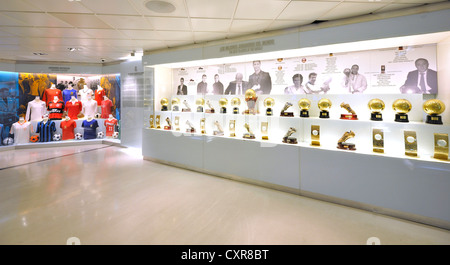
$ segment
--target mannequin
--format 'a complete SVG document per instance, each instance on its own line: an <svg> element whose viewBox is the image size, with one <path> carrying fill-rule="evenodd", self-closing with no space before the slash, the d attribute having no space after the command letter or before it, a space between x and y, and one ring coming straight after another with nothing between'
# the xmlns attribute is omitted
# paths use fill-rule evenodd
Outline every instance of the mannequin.
<svg viewBox="0 0 450 265"><path fill-rule="evenodd" d="M82 126L84 129L84 139L87 140L92 139L96 139L97 137L96 129L99 127L98 124L97 120L94 119L93 116L88 116L87 119L82 122ZM96 103L95 100L94 102Z"/></svg>
<svg viewBox="0 0 450 265"><path fill-rule="evenodd" d="M21 115L18 122L14 123L11 127L10 134L14 134L14 144L23 144L28 143L31 135L32 130L33 132L33 127L31 123L26 121L25 116Z"/></svg>
<svg viewBox="0 0 450 265"><path fill-rule="evenodd" d="M108 118L109 116L112 112L113 103L112 102L107 96L104 96L101 105L101 118Z"/></svg>
<svg viewBox="0 0 450 265"><path fill-rule="evenodd" d="M74 131L76 127L76 122L73 120L68 116L66 116L64 120L61 122L60 127L62 130L62 140L72 140L75 138L75 134Z"/></svg>
<svg viewBox="0 0 450 265"><path fill-rule="evenodd" d="M87 117L91 116L94 117L97 111L97 102L90 97L92 96L87 96L87 100L83 102L82 103L82 113Z"/></svg>
<svg viewBox="0 0 450 265"><path fill-rule="evenodd" d="M104 99L104 97L106 93L104 89L99 85L97 85L97 90L95 92L95 100L97 101L97 105L100 106L101 106L102 102Z"/></svg>
<svg viewBox="0 0 450 265"><path fill-rule="evenodd" d="M115 117L111 114L109 114L109 118L104 121L104 124L106 128L106 137L112 137L114 132L116 131L114 127L118 125L118 120L114 118Z"/></svg>
<svg viewBox="0 0 450 265"><path fill-rule="evenodd" d="M57 89L55 85L52 83L51 87L48 89L44 90L43 96L42 100L46 102L47 108L49 103L50 102L55 98L53 97L57 96L61 101L63 100L62 93L61 91Z"/></svg>
<svg viewBox="0 0 450 265"><path fill-rule="evenodd" d="M31 121L38 121L42 120L42 116L46 113L46 103L43 101L41 101L39 96L36 96L34 100L30 101L27 105L27 109L25 117L26 120Z"/></svg>
<svg viewBox="0 0 450 265"><path fill-rule="evenodd" d="M86 84L85 86L84 84L83 89L79 90L78 93L80 96L80 100L82 101L83 105L84 103L88 98L88 97L92 97L94 93L93 93L92 89L90 89Z"/></svg>
<svg viewBox="0 0 450 265"><path fill-rule="evenodd" d="M49 119L52 120L61 120L62 118L63 113L64 109L64 103L59 97L55 96L52 101L48 103Z"/></svg>
<svg viewBox="0 0 450 265"><path fill-rule="evenodd" d="M47 142L52 141L53 135L56 131L56 126L55 122L50 119L50 114L48 115L44 115L42 121L38 122L37 127L36 133L39 133L39 142Z"/></svg>
<svg viewBox="0 0 450 265"><path fill-rule="evenodd" d="M70 88L66 87L63 91L62 93L63 95L63 100L65 105L71 98L71 97L75 97L76 99L77 95L77 91L72 87Z"/></svg>
<svg viewBox="0 0 450 265"><path fill-rule="evenodd" d="M70 100L65 104L65 106L64 110L67 114L72 120L76 120L78 119L78 115L82 110L82 102L78 100L75 96L72 96Z"/></svg>

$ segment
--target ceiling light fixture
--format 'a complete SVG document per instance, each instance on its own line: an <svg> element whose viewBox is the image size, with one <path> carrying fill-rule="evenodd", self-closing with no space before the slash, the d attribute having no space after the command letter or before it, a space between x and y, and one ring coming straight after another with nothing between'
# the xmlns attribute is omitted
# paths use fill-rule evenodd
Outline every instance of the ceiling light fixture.
<svg viewBox="0 0 450 265"><path fill-rule="evenodd" d="M35 52L32 54L39 56L48 55L48 54L40 52Z"/></svg>
<svg viewBox="0 0 450 265"><path fill-rule="evenodd" d="M150 10L151 11L158 13L170 13L174 11L175 11L176 7L171 3L165 1L161 1L158 0L154 1L149 1L145 3L146 8Z"/></svg>
<svg viewBox="0 0 450 265"><path fill-rule="evenodd" d="M83 49L81 48L71 48L73 47L67 49L70 51L80 51Z"/></svg>

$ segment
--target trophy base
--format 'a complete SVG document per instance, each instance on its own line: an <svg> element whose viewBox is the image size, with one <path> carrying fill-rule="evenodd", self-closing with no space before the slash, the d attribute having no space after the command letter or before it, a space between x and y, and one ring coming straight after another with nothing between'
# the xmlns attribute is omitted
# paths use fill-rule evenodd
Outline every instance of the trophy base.
<svg viewBox="0 0 450 265"><path fill-rule="evenodd" d="M245 114L252 114L253 115L258 114L258 111L251 109L247 110L246 110L242 113Z"/></svg>
<svg viewBox="0 0 450 265"><path fill-rule="evenodd" d="M164 126L164 130L171 130L171 126Z"/></svg>
<svg viewBox="0 0 450 265"><path fill-rule="evenodd" d="M173 109L173 111L179 111L179 107L178 106L174 106Z"/></svg>
<svg viewBox="0 0 450 265"><path fill-rule="evenodd" d="M196 133L196 130L194 129L187 129L186 132L189 133Z"/></svg>
<svg viewBox="0 0 450 265"><path fill-rule="evenodd" d="M177 128L174 130L179 131L180 131L180 128Z"/></svg>
<svg viewBox="0 0 450 265"><path fill-rule="evenodd" d="M313 146L321 146L320 141L312 140L310 145Z"/></svg>
<svg viewBox="0 0 450 265"><path fill-rule="evenodd" d="M154 129L155 127L156 126L152 125L151 124L150 129Z"/></svg>
<svg viewBox="0 0 450 265"><path fill-rule="evenodd" d="M202 129L201 134L206 134L206 132L207 131L203 130Z"/></svg>
<svg viewBox="0 0 450 265"><path fill-rule="evenodd" d="M384 120L382 118L382 114L380 113L371 113L371 120L376 121L380 121Z"/></svg>
<svg viewBox="0 0 450 265"><path fill-rule="evenodd" d="M442 117L438 115L434 114L436 115L431 114L433 115L427 115L426 119L426 123L433 124L443 124L442 119Z"/></svg>
<svg viewBox="0 0 450 265"><path fill-rule="evenodd" d="M357 115L355 114L341 114L341 115L340 119L353 120L358 120Z"/></svg>
<svg viewBox="0 0 450 265"><path fill-rule="evenodd" d="M269 140L268 136L262 136L262 140Z"/></svg>
<svg viewBox="0 0 450 265"><path fill-rule="evenodd" d="M378 148L373 148L373 152L380 153L384 153L384 149Z"/></svg>
<svg viewBox="0 0 450 265"><path fill-rule="evenodd" d="M304 117L305 118L309 117L309 111L305 110L301 110L303 111L300 111L300 117Z"/></svg>
<svg viewBox="0 0 450 265"><path fill-rule="evenodd" d="M233 110L233 114L239 114L239 108L235 107Z"/></svg>
<svg viewBox="0 0 450 265"><path fill-rule="evenodd" d="M294 117L294 116L293 112L286 112L282 111L280 114L281 117Z"/></svg>
<svg viewBox="0 0 450 265"><path fill-rule="evenodd" d="M203 112L203 107L199 106L198 108L197 106L197 112Z"/></svg>
<svg viewBox="0 0 450 265"><path fill-rule="evenodd" d="M434 154L433 158L436 159L447 161L449 160L449 158L447 154L443 154L437 153L435 154Z"/></svg>
<svg viewBox="0 0 450 265"><path fill-rule="evenodd" d="M161 127L159 126L157 126L156 129L161 129Z"/></svg>
<svg viewBox="0 0 450 265"><path fill-rule="evenodd" d="M395 117L395 121L398 122L409 122L408 117L408 115L406 114L396 114Z"/></svg>
<svg viewBox="0 0 450 265"><path fill-rule="evenodd" d="M298 143L296 138L286 137L284 137L282 141L284 143L292 144L296 144Z"/></svg>
<svg viewBox="0 0 450 265"><path fill-rule="evenodd" d="M327 111L321 111L319 117L320 118L329 118L330 116L329 117L329 112Z"/></svg>
<svg viewBox="0 0 450 265"><path fill-rule="evenodd" d="M209 113L215 113L215 110L213 109L208 109L204 112Z"/></svg>
<svg viewBox="0 0 450 265"><path fill-rule="evenodd" d="M168 107L166 106L162 106L161 111L168 111Z"/></svg>
<svg viewBox="0 0 450 265"><path fill-rule="evenodd" d="M253 134L249 134L247 133L243 135L243 138L248 139L255 139L255 135Z"/></svg>
<svg viewBox="0 0 450 265"><path fill-rule="evenodd" d="M224 133L219 131L215 131L214 130L213 135L218 136L223 136L224 134Z"/></svg>
<svg viewBox="0 0 450 265"><path fill-rule="evenodd" d="M337 149L338 147L338 149L349 150L356 150L355 144L351 143L347 143L343 142L342 143L338 143Z"/></svg>
<svg viewBox="0 0 450 265"><path fill-rule="evenodd" d="M224 108L221 108L220 113L226 114L227 112L226 108L222 107Z"/></svg>
<svg viewBox="0 0 450 265"><path fill-rule="evenodd" d="M235 137L236 136L235 133L230 133L230 137Z"/></svg>
<svg viewBox="0 0 450 265"><path fill-rule="evenodd" d="M191 112L191 109L187 109L183 108L182 111L183 112Z"/></svg>
<svg viewBox="0 0 450 265"><path fill-rule="evenodd" d="M268 116L272 116L273 115L272 110L271 108L267 108L266 111L266 115Z"/></svg>

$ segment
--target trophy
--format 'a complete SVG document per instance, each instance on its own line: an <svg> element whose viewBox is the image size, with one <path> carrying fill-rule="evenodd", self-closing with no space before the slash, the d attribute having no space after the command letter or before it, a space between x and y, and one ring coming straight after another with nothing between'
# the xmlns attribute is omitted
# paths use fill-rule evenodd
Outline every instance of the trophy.
<svg viewBox="0 0 450 265"><path fill-rule="evenodd" d="M266 140L270 139L268 137L268 122L261 122L261 126L262 140Z"/></svg>
<svg viewBox="0 0 450 265"><path fill-rule="evenodd" d="M298 105L300 109L300 117L309 117L309 109L311 105L311 103L309 99L303 98L298 101Z"/></svg>
<svg viewBox="0 0 450 265"><path fill-rule="evenodd" d="M247 89L245 93L245 100L247 103L248 109L243 112L243 114L257 114L258 112L256 109L256 100L259 98L256 96L256 92L252 89Z"/></svg>
<svg viewBox="0 0 450 265"><path fill-rule="evenodd" d="M435 148L434 146L434 156L432 156L436 159L446 160L448 161L449 146L448 141L448 134L436 133L434 135Z"/></svg>
<svg viewBox="0 0 450 265"><path fill-rule="evenodd" d="M271 116L273 115L272 110L273 105L274 107L275 101L274 99L269 97L264 100L264 105L267 109L266 110L266 114L267 116Z"/></svg>
<svg viewBox="0 0 450 265"><path fill-rule="evenodd" d="M202 118L200 121L200 123L201 133L204 134L206 133L205 128L205 118Z"/></svg>
<svg viewBox="0 0 450 265"><path fill-rule="evenodd" d="M234 106L233 111L234 114L239 114L239 107L240 103L241 103L239 98L236 97L231 100L231 105Z"/></svg>
<svg viewBox="0 0 450 265"><path fill-rule="evenodd" d="M319 118L329 118L329 109L331 108L332 104L330 100L325 98L323 98L319 100L318 105L319 109L321 110Z"/></svg>
<svg viewBox="0 0 450 265"><path fill-rule="evenodd" d="M286 112L288 108L290 108L292 105L292 103L288 102L286 102L284 106L282 112L281 110L280 116L285 117L292 117L294 116L293 112Z"/></svg>
<svg viewBox="0 0 450 265"><path fill-rule="evenodd" d="M186 124L188 127L186 130L186 132L191 133L195 133L196 131L194 127L190 121L188 120L187 119Z"/></svg>
<svg viewBox="0 0 450 265"><path fill-rule="evenodd" d="M292 134L296 132L296 129L292 127L290 127L288 131L284 136L282 140L283 143L296 144L297 144L297 139L294 137L292 137Z"/></svg>
<svg viewBox="0 0 450 265"><path fill-rule="evenodd" d="M338 140L337 147L338 149L351 150L356 150L355 145L354 143L347 143L346 141L351 138L355 137L355 134L352 130L345 132L343 136Z"/></svg>
<svg viewBox="0 0 450 265"><path fill-rule="evenodd" d="M186 107L182 109L182 112L191 112L191 109L189 104L186 99L185 101L184 99L183 103L185 106Z"/></svg>
<svg viewBox="0 0 450 265"><path fill-rule="evenodd" d="M161 104L161 111L168 111L168 106L169 102L167 98L162 98L160 102Z"/></svg>
<svg viewBox="0 0 450 265"><path fill-rule="evenodd" d="M230 120L229 126L230 136L230 137L234 137L236 136L235 133L235 120Z"/></svg>
<svg viewBox="0 0 450 265"><path fill-rule="evenodd" d="M175 129L176 131L180 131L179 124L179 118L181 117L177 116L176 116L174 121Z"/></svg>
<svg viewBox="0 0 450 265"><path fill-rule="evenodd" d="M248 133L244 133L243 138L250 139L255 139L255 136L251 130L249 124L247 123L245 123L244 127L246 128L247 132Z"/></svg>
<svg viewBox="0 0 450 265"><path fill-rule="evenodd" d="M149 124L150 122L150 128L155 128L154 123L154 115L150 115Z"/></svg>
<svg viewBox="0 0 450 265"><path fill-rule="evenodd" d="M382 129L373 129L373 134L372 132L373 138L373 152L382 153L384 153L384 133Z"/></svg>
<svg viewBox="0 0 450 265"><path fill-rule="evenodd" d="M311 125L311 145L314 146L320 146L320 126L318 125Z"/></svg>
<svg viewBox="0 0 450 265"><path fill-rule="evenodd" d="M227 113L227 111L226 107L228 103L228 100L225 98L221 98L219 101L219 105L221 106L220 113Z"/></svg>
<svg viewBox="0 0 450 265"><path fill-rule="evenodd" d="M397 122L409 122L407 113L412 109L412 105L411 104L408 100L404 99L399 99L395 100L392 106L394 111L396 111L395 120Z"/></svg>
<svg viewBox="0 0 450 265"><path fill-rule="evenodd" d="M405 149L405 155L415 157L417 157L417 139L416 132L414 131L404 131Z"/></svg>
<svg viewBox="0 0 450 265"><path fill-rule="evenodd" d="M164 126L164 130L171 130L172 126L171 121L169 117L168 117L165 119L167 123L168 124Z"/></svg>
<svg viewBox="0 0 450 265"><path fill-rule="evenodd" d="M384 110L385 106L384 102L380 99L373 99L368 102L368 107L371 111L371 120L376 121L382 121L382 115L381 111Z"/></svg>
<svg viewBox="0 0 450 265"><path fill-rule="evenodd" d="M179 111L179 106L180 100L178 98L174 98L173 100L172 98L172 111Z"/></svg>
<svg viewBox="0 0 450 265"><path fill-rule="evenodd" d="M198 98L196 101L197 108L197 112L203 112L203 105L205 104L205 100L202 98Z"/></svg>
<svg viewBox="0 0 450 265"><path fill-rule="evenodd" d="M352 108L351 108L349 104L345 103L341 103L340 106L340 107L345 109L350 113L348 114L341 114L340 120L341 119L352 120L356 120L358 119L356 114Z"/></svg>
<svg viewBox="0 0 450 265"><path fill-rule="evenodd" d="M210 109L206 109L206 113L215 113L215 110L211 104L209 100L208 101L207 99L206 104L209 108Z"/></svg>
<svg viewBox="0 0 450 265"><path fill-rule="evenodd" d="M160 115L156 115L156 120L155 118L156 125L156 129L161 129L160 124Z"/></svg>
<svg viewBox="0 0 450 265"><path fill-rule="evenodd" d="M423 109L427 114L426 123L433 124L443 124L441 115L445 110L445 106L443 102L437 99L431 99L426 101L423 105Z"/></svg>
<svg viewBox="0 0 450 265"><path fill-rule="evenodd" d="M214 124L216 127L218 129L213 132L214 135L223 136L224 134L223 128L222 127L218 121L216 120L214 123Z"/></svg>

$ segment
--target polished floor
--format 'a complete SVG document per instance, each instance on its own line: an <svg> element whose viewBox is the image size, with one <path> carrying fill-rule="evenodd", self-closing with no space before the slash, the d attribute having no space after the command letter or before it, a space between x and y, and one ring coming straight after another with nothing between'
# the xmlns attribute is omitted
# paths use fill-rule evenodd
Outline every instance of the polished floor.
<svg viewBox="0 0 450 265"><path fill-rule="evenodd" d="M446 245L450 244L450 231L334 204L185 170L143 160L136 150L104 145L16 150L0 152L0 245L34 244L65 245L69 238L77 237L81 244L136 244L157 245L252 244L292 244L365 245L368 239L376 237L382 245Z"/></svg>

